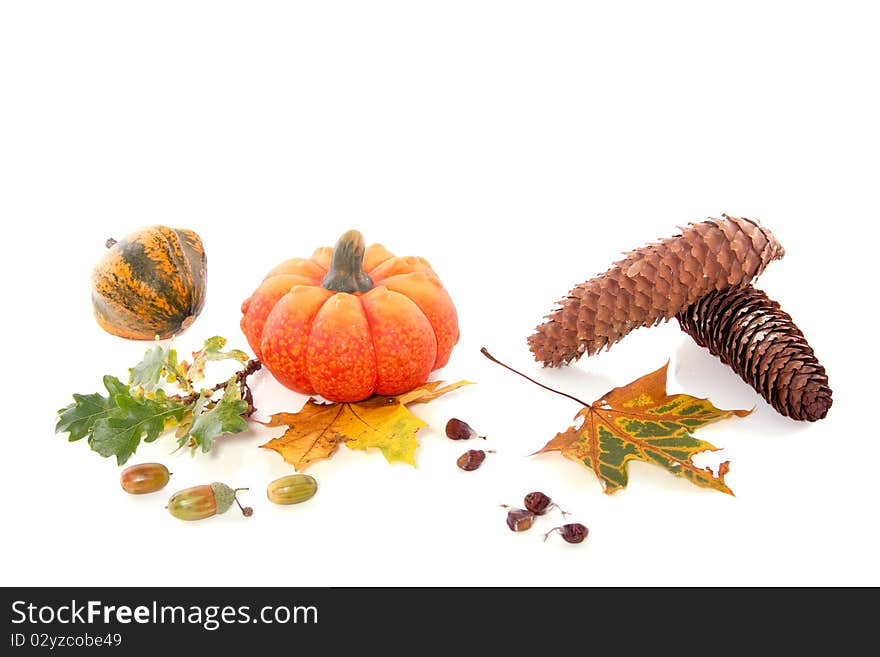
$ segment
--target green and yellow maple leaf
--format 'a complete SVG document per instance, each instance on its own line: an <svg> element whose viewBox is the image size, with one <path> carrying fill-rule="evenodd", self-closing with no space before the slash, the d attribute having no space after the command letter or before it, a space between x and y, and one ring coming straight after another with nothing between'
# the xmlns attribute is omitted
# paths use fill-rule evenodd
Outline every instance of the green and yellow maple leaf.
<svg viewBox="0 0 880 657"><path fill-rule="evenodd" d="M262 447L275 450L300 472L316 460L330 458L342 442L352 449L365 450L371 448L378 448L389 462L399 461L415 465L414 453L418 445L415 433L427 424L406 408L410 404L429 402L446 393L471 383L463 380L443 387L441 381L433 381L396 397L375 396L358 403L320 403L311 397L298 413L275 413L264 425L269 427L288 426L284 434L265 443Z"/></svg>
<svg viewBox="0 0 880 657"><path fill-rule="evenodd" d="M628 485L627 463L634 459L656 464L675 475L683 477L697 485L733 494L723 480L730 466L727 461L720 464L717 472L695 465L692 459L696 454L719 449L707 442L696 438L691 433L698 428L733 416L744 417L752 411L718 409L707 400L684 394L669 395L666 390L667 365L622 387L615 388L590 405L585 404L575 417L575 425L558 434L537 453L557 451L593 470L609 495Z"/></svg>

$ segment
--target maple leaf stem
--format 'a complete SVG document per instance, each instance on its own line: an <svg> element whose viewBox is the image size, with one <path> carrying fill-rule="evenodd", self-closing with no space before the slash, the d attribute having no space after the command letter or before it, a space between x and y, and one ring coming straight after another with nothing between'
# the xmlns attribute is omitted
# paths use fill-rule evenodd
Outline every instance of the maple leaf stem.
<svg viewBox="0 0 880 657"><path fill-rule="evenodd" d="M490 354L485 346L481 348L481 353L490 360L495 363L526 379L540 387L577 402L585 407L590 407L591 405L569 394L550 387L535 380L519 371L500 361Z"/></svg>

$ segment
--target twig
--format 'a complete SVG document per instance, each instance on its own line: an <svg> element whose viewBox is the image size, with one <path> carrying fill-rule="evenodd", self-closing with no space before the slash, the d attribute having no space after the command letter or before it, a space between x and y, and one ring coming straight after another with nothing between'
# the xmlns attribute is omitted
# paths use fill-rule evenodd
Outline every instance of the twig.
<svg viewBox="0 0 880 657"><path fill-rule="evenodd" d="M248 402L248 409L244 415L248 418L256 410L253 405L253 397L250 390L246 382L247 377L261 369L262 363L256 359L250 359L243 369L237 372L228 380L217 384L209 389L209 398L214 393L222 389L226 389L229 384L240 384L243 399ZM179 398L182 404L191 404L198 400L201 392L194 392L187 396Z"/></svg>

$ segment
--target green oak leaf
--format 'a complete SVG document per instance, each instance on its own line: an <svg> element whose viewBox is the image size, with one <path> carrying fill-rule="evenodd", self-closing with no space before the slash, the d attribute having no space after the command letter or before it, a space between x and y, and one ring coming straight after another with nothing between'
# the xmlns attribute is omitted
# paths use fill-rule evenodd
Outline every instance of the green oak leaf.
<svg viewBox="0 0 880 657"><path fill-rule="evenodd" d="M117 408L94 423L89 441L91 448L104 457L116 456L118 465L124 464L136 450L141 440L152 442L165 430L166 424L180 421L188 406L177 400L167 398L160 389L155 398L146 398L139 396L132 396L129 392L117 394L112 398Z"/></svg>
<svg viewBox="0 0 880 657"><path fill-rule="evenodd" d="M177 427L175 433L181 445L188 444L209 451L216 436L225 433L237 433L246 429L248 423L241 415L247 411L248 403L241 399L241 377L244 370L237 372L225 382L198 394L192 383L191 376L203 377L206 362L222 360L248 361L248 355L239 350L223 351L227 341L218 335L204 341L202 349L194 354L193 366L179 359L176 350L157 343L147 349L141 362L129 369L128 384L109 374L102 379L108 393L73 394L73 403L57 411L56 433L67 432L70 442L88 438L89 446L104 457L115 456L120 466L129 459L142 441L151 443L167 430ZM212 400L213 391L223 388L225 392L219 401ZM167 393L171 385L175 386L178 394Z"/></svg>
<svg viewBox="0 0 880 657"><path fill-rule="evenodd" d="M186 373L190 381L196 381L203 378L206 364L210 361L231 360L235 360L242 363L248 361L248 356L245 352L235 349L228 351L221 351L228 341L220 336L214 336L205 340L201 350L193 353L193 362Z"/></svg>
<svg viewBox="0 0 880 657"><path fill-rule="evenodd" d="M130 369L130 378L129 382L132 387L140 387L147 391L152 391L157 388L165 367L168 354L168 350L157 344L146 351L142 361Z"/></svg>
<svg viewBox="0 0 880 657"><path fill-rule="evenodd" d="M222 398L209 410L205 410L209 400L203 393L197 402L193 412L193 421L188 434L179 439L181 448L189 441L193 450L200 446L204 453L211 449L214 438L224 433L238 433L247 429L247 420L241 416L248 408L247 402L241 399L238 386L228 385L225 390Z"/></svg>
<svg viewBox="0 0 880 657"><path fill-rule="evenodd" d="M94 393L86 395L78 394L73 394L74 402L58 411L58 421L55 428L56 433L69 432L69 441L73 442L85 437L91 432L94 425L98 420L108 417L117 407L113 399L115 395L128 392L128 387L115 377L106 374L103 379L104 385L110 395L105 397L98 393Z"/></svg>
<svg viewBox="0 0 880 657"><path fill-rule="evenodd" d="M192 385L186 372L178 360L178 355L176 350L172 348L167 351L165 363L166 380L170 383L175 383L181 387L185 392L190 393L194 392Z"/></svg>

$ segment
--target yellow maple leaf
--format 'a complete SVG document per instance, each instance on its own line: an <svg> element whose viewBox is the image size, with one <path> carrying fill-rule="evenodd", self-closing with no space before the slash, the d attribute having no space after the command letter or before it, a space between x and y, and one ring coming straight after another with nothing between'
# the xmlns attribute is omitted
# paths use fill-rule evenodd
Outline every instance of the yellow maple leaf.
<svg viewBox="0 0 880 657"><path fill-rule="evenodd" d="M331 457L342 442L352 449L365 450L372 447L380 450L389 462L400 461L415 465L414 454L418 444L415 433L427 424L407 409L408 404L427 403L450 391L471 383L465 380L441 387L442 381L432 381L396 397L376 396L357 403L322 403L310 398L298 413L275 413L264 426L288 426L287 430L280 437L270 440L261 447L275 450L300 472L314 461Z"/></svg>

